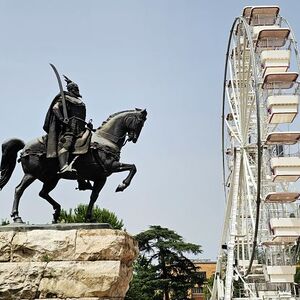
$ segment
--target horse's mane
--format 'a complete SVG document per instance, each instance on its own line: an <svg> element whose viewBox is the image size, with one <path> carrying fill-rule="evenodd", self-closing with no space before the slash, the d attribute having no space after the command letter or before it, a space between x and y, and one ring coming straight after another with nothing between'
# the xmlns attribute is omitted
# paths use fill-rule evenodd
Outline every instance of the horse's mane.
<svg viewBox="0 0 300 300"><path fill-rule="evenodd" d="M113 118L120 114L128 112L128 113L131 112L135 112L135 110L123 110L125 111L121 111L110 115L107 119L108 120L106 120L96 129L99 129L103 126Z"/></svg>

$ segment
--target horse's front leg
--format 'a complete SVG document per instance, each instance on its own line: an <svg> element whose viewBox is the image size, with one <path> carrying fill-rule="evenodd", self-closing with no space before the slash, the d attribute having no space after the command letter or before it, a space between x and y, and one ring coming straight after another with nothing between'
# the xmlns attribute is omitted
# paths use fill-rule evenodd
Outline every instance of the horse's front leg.
<svg viewBox="0 0 300 300"><path fill-rule="evenodd" d="M92 192L90 198L90 200L85 218L85 221L86 223L93 222L92 214L93 210L94 203L95 203L99 195L99 194L103 187L106 181L106 177L104 177L99 180L94 182Z"/></svg>
<svg viewBox="0 0 300 300"><path fill-rule="evenodd" d="M114 162L113 165L112 172L115 173L126 171L129 171L129 173L127 177L123 180L121 184L119 184L116 190L116 192L124 191L130 184L132 179L136 173L137 171L137 169L135 165L133 164L126 164L118 162Z"/></svg>

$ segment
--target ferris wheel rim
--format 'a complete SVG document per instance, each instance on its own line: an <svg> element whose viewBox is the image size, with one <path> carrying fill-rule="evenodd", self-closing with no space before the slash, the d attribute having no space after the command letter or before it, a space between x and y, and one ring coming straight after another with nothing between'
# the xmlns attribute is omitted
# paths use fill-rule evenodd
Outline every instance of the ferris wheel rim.
<svg viewBox="0 0 300 300"><path fill-rule="evenodd" d="M244 276L247 276L251 271L252 266L254 258L257 241L259 222L260 213L261 193L261 172L262 158L261 135L261 128L260 117L259 104L258 81L258 76L256 68L254 66L253 71L255 98L256 111L257 139L256 143L257 155L257 173L256 196L256 213L251 256L248 268ZM222 147L223 179L223 185L224 189L225 199L227 199L226 185L225 182L225 140L225 115L226 93L226 83L228 66L229 58L229 53L231 46L233 35L234 30L237 25L237 23L242 24L245 29L246 35L249 41L249 45L252 64L256 63L253 44L253 40L251 35L249 31L249 26L246 21L243 17L236 17L232 25L229 36L226 55L224 72L223 89L222 114Z"/></svg>

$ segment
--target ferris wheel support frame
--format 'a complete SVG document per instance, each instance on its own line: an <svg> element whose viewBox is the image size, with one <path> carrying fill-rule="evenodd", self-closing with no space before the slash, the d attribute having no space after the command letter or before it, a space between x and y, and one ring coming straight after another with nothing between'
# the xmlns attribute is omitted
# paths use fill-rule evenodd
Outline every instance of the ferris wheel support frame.
<svg viewBox="0 0 300 300"><path fill-rule="evenodd" d="M270 129L261 128L261 123L267 122L267 116L265 111L259 111L266 108L260 101L264 94L259 84L257 55L249 25L246 19L238 16L233 22L228 40L225 63L223 86L222 119L223 180L226 203L225 219L222 234L220 250L217 262L215 277L212 293L212 299L230 300L233 295L233 284L234 274L239 277L244 286L245 293L252 298L259 297L257 290L253 288L247 279L251 271L258 244L258 234L265 221L265 217L261 209L261 194L265 195L267 189L265 177L268 172L262 164L263 159L269 158L270 154L264 150L261 139ZM287 20L279 15L276 24L282 27L282 22L286 23L290 33L288 49L294 51L298 72L300 72L300 64L299 53L294 33ZM229 133L231 148L225 148L225 126ZM225 161L225 153L232 156L229 161L229 174L226 174ZM300 235L297 240L296 252L300 250ZM239 204L240 217L237 219L237 208ZM225 115L226 104L230 114ZM299 93L300 83L294 92ZM224 262L228 264L224 273ZM253 136L255 141L251 145L251 140ZM283 192L287 188L283 183ZM234 262L241 260L241 265ZM232 38L235 31L237 36ZM249 219L243 223L244 218ZM294 253L292 260L296 257ZM223 249L228 249L225 253ZM241 270L238 265L242 266Z"/></svg>

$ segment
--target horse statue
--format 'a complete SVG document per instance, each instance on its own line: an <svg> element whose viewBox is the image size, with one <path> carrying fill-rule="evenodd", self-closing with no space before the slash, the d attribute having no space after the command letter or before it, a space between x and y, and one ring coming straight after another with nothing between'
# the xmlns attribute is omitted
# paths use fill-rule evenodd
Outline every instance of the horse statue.
<svg viewBox="0 0 300 300"><path fill-rule="evenodd" d="M18 152L22 150L20 157L18 161L22 164L24 175L20 183L16 188L11 216L16 223L24 223L19 215L19 204L21 196L27 187L37 179L43 183L42 189L39 193L39 196L51 204L54 210L53 218L53 222L57 223L61 210L61 206L49 194L56 186L60 179L83 180L93 181L91 196L85 218L85 222L93 222L92 209L106 181L107 177L114 173L129 171L128 175L117 188L116 193L125 190L130 184L137 170L135 164L126 164L120 162L120 151L127 141L136 143L145 122L147 114L146 110L137 109L119 112L112 115L98 128L93 132L87 129L87 138L78 142L82 144L76 147L72 155L72 167L76 170L76 174L72 176L59 173L59 164L57 158L46 158L46 136L34 140L25 145L23 141L19 139L10 139L2 144L2 156L0 169L1 173L0 182L0 190L4 187L9 180L16 165Z"/></svg>

